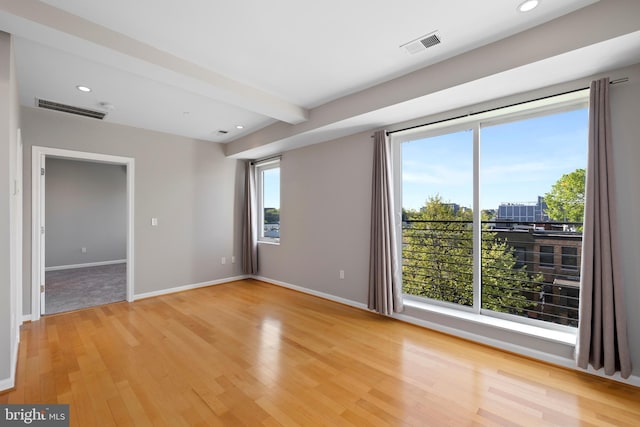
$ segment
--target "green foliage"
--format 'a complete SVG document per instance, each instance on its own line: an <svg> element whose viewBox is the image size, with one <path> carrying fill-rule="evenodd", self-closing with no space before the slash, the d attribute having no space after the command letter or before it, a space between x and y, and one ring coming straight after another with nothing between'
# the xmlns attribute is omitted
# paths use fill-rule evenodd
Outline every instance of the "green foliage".
<svg viewBox="0 0 640 427"><path fill-rule="evenodd" d="M482 308L502 312L508 312L514 314L522 314L525 309L534 310L537 305L537 295L541 288L543 278L542 274L530 274L524 266L516 268L517 260L514 249L505 242L497 239L495 233L483 232L482 251Z"/></svg>
<svg viewBox="0 0 640 427"><path fill-rule="evenodd" d="M264 223L267 224L276 224L280 222L279 215L280 215L279 210L280 209L272 208L265 208L264 211Z"/></svg>
<svg viewBox="0 0 640 427"><path fill-rule="evenodd" d="M548 207L546 212L552 220L571 222L583 222L584 214L585 186L586 169L577 169L570 173L562 175L552 187L549 193L544 196L545 201Z"/></svg>
<svg viewBox="0 0 640 427"><path fill-rule="evenodd" d="M473 306L473 247L472 210L464 208L455 210L453 205L444 203L439 195L428 199L424 207L419 211L411 210L402 212L405 223L403 235L403 289L405 293L468 306ZM541 288L535 282L541 282L541 275L530 276L525 267L516 268L517 259L513 248L504 242L498 241L494 232L482 231L482 308L521 315L525 309L534 309L536 305L534 295Z"/></svg>

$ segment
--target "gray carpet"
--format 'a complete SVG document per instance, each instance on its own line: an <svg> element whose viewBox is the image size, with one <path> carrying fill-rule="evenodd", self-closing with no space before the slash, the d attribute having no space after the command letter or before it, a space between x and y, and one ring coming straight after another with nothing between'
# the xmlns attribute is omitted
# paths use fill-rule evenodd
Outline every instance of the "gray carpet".
<svg viewBox="0 0 640 427"><path fill-rule="evenodd" d="M46 286L45 297L45 314L52 314L126 300L126 263L53 271L45 272L45 282Z"/></svg>

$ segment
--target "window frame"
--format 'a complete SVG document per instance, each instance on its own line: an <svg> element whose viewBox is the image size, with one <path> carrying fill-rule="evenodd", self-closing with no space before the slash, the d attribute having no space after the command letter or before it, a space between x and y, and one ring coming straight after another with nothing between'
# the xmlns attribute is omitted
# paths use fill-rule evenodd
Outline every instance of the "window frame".
<svg viewBox="0 0 640 427"><path fill-rule="evenodd" d="M579 256L578 252L577 247L573 246L561 246L561 269L569 271L579 271L580 269ZM570 259L574 261L571 263L567 263L564 261ZM566 253L566 250L569 250L576 253Z"/></svg>
<svg viewBox="0 0 640 427"><path fill-rule="evenodd" d="M542 268L551 268L551 269L555 268L555 245L542 245L542 243L539 247L539 266ZM551 257L551 262L543 261L543 254ZM552 251L546 251L549 247ZM545 248L545 251L542 249Z"/></svg>
<svg viewBox="0 0 640 427"><path fill-rule="evenodd" d="M255 165L255 170L257 194L257 210L258 232L257 241L259 243L280 244L280 237L268 237L264 235L264 180L263 176L264 172L275 169L280 169L280 158L269 160L268 161L260 162ZM279 179L278 185L280 188L281 182Z"/></svg>
<svg viewBox="0 0 640 427"><path fill-rule="evenodd" d="M402 293L405 301L413 301L419 305L447 308L453 308L452 312L469 313L505 320L518 324L526 324L550 330L575 333L575 328L555 323L488 310L481 307L481 255L480 250L481 240L480 177L480 130L485 127L588 108L589 104L589 89L582 89L503 107L493 108L485 112L471 114L447 120L439 120L431 124L417 127L411 127L404 131L392 131L390 137L391 143L394 186L394 202L398 207L396 215L396 234L402 237L402 143L466 130L473 131L473 236L474 240L473 253L474 258L473 303L472 307ZM402 238L398 238L396 249L397 259L402 260ZM402 276L399 271L397 279L402 283Z"/></svg>

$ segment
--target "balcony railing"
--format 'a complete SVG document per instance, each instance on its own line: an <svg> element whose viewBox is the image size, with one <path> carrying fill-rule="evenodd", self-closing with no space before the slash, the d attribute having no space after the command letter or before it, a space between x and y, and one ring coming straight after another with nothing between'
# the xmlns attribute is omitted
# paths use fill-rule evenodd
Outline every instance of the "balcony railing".
<svg viewBox="0 0 640 427"><path fill-rule="evenodd" d="M581 245L582 241L581 224L542 222L533 224L504 221L483 221L481 243L481 308L564 325L577 326L578 314ZM473 306L473 231L471 222L458 220L442 221L420 220L407 220L403 222L402 251L403 262L402 275L404 293L466 306Z"/></svg>

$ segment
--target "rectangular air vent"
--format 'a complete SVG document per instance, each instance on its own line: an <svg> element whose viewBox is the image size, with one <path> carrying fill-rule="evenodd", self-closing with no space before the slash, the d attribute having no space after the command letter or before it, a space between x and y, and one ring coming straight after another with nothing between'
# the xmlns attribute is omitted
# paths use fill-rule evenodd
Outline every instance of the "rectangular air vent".
<svg viewBox="0 0 640 427"><path fill-rule="evenodd" d="M405 49L409 54L416 54L441 43L441 39L437 32L434 32L418 38L402 45L400 47Z"/></svg>
<svg viewBox="0 0 640 427"><path fill-rule="evenodd" d="M38 107L82 116L87 117L95 118L101 120L106 116L106 112L94 110L73 106L51 101L40 99L36 99L36 104Z"/></svg>
<svg viewBox="0 0 640 427"><path fill-rule="evenodd" d="M421 40L420 41L425 48L428 48L436 45L440 43L441 42L437 34L433 34Z"/></svg>

